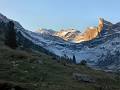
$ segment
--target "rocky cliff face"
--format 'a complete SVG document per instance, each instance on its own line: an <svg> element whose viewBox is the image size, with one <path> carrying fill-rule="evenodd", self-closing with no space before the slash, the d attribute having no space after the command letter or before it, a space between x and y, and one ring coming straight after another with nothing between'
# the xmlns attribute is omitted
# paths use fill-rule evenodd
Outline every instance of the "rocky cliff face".
<svg viewBox="0 0 120 90"><path fill-rule="evenodd" d="M81 41L88 41L93 39L97 37L99 37L101 30L102 32L103 26L104 25L103 18L102 20L100 17L99 22L97 27L88 27L85 32L81 35L76 36L75 39L79 44Z"/></svg>

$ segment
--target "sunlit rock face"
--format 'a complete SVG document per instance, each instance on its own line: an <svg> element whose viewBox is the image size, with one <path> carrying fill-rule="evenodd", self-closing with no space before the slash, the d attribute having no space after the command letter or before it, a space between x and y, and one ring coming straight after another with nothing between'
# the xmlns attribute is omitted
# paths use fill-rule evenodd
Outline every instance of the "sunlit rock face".
<svg viewBox="0 0 120 90"><path fill-rule="evenodd" d="M76 43L79 43L83 41L88 41L93 39L97 37L99 37L100 33L101 32L103 28L104 22L102 18L101 19L100 17L99 22L97 27L88 27L84 33L80 35L80 34L75 37L74 40Z"/></svg>
<svg viewBox="0 0 120 90"><path fill-rule="evenodd" d="M65 40L66 41L74 41L75 37L81 34L81 32L76 30L77 29L64 29L66 30L63 29L61 30L56 32L54 35L59 37Z"/></svg>

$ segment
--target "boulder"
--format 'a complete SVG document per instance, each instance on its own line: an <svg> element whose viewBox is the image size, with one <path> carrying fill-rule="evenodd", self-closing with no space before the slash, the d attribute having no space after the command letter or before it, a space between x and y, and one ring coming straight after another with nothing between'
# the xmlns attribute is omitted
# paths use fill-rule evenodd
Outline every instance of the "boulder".
<svg viewBox="0 0 120 90"><path fill-rule="evenodd" d="M73 73L73 78L74 80L86 82L93 83L95 82L95 79L92 77L88 75L79 73Z"/></svg>
<svg viewBox="0 0 120 90"><path fill-rule="evenodd" d="M43 64L42 60L37 60L38 65L39 64Z"/></svg>

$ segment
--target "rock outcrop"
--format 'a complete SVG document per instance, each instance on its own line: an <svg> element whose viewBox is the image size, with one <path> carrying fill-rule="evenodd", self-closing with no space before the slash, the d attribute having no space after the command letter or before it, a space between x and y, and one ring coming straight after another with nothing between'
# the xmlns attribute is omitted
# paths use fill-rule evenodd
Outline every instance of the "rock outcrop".
<svg viewBox="0 0 120 90"><path fill-rule="evenodd" d="M93 39L97 37L99 37L100 33L101 32L103 28L104 22L102 18L99 19L98 27L88 27L85 32L81 35L79 35L75 37L75 42L76 40L78 44L79 43L83 41L88 41Z"/></svg>
<svg viewBox="0 0 120 90"><path fill-rule="evenodd" d="M86 82L93 83L95 82L95 79L92 79L94 78L90 76L85 74L77 73L73 73L73 78L74 80Z"/></svg>

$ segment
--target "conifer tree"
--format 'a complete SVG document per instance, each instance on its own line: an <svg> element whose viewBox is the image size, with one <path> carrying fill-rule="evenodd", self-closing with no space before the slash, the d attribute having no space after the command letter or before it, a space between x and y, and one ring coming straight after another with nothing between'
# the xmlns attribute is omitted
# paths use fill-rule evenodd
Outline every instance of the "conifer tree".
<svg viewBox="0 0 120 90"><path fill-rule="evenodd" d="M74 54L73 57L73 63L76 64L76 58Z"/></svg>
<svg viewBox="0 0 120 90"><path fill-rule="evenodd" d="M9 21L6 26L5 39L5 44L10 47L14 49L17 47L16 36L16 30L14 28L14 22L13 21Z"/></svg>

